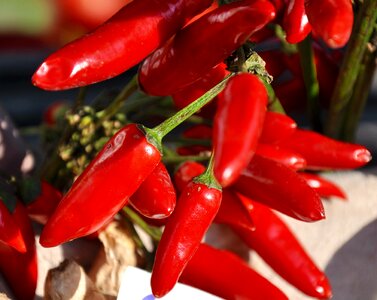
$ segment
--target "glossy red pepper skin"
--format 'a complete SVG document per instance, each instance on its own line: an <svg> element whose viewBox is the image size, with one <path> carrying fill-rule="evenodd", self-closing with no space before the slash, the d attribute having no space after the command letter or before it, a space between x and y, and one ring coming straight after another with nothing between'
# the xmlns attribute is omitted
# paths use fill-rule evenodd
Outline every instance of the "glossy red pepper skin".
<svg viewBox="0 0 377 300"><path fill-rule="evenodd" d="M177 33L177 35L162 47L157 50L144 61L139 70L139 83L142 89L147 93L153 95L171 95L188 86L206 75L212 68L220 63L247 40L251 34L262 28L275 17L275 10L272 4L266 0L260 0L254 1L244 0L221 6L192 23ZM193 53L195 53L195 59L193 59Z"/></svg>
<svg viewBox="0 0 377 300"><path fill-rule="evenodd" d="M172 98L175 105L179 110L191 103L217 84L226 77L230 72L226 70L226 66L224 63L220 63L209 71L209 72L200 79L187 87L173 94ZM200 110L199 114L205 117L213 117L216 109L216 98Z"/></svg>
<svg viewBox="0 0 377 300"><path fill-rule="evenodd" d="M164 230L160 241L157 250L151 278L151 284L153 295L157 297L161 297L165 295L174 287L186 265L195 253L199 246L201 241L218 211L221 203L221 191L216 188L212 188L202 183L192 182L186 186L179 198L177 205L173 213L169 218Z"/></svg>
<svg viewBox="0 0 377 300"><path fill-rule="evenodd" d="M185 1L171 0L147 0L145 1L133 1L124 7L105 23L94 31L70 43L48 57L34 74L32 80L33 84L43 89L50 90L60 90L73 88L90 84L108 79L118 75L139 63L152 52L164 43L182 27L188 19L207 8L213 2L209 0L200 1L196 0Z"/></svg>
<svg viewBox="0 0 377 300"><path fill-rule="evenodd" d="M176 204L176 195L174 187L169 174L166 168L161 161L152 172L145 180L134 194L129 199L131 205L141 214L149 218L156 219L162 219L170 216L174 209Z"/></svg>
<svg viewBox="0 0 377 300"><path fill-rule="evenodd" d="M295 133L285 140L278 144L287 149L290 149L302 155L307 162L307 168L312 169L347 169L360 167L368 163L371 159L371 154L365 147L355 144L347 143L335 140L315 132L307 130L297 129Z"/></svg>
<svg viewBox="0 0 377 300"><path fill-rule="evenodd" d="M314 190L322 197L327 198L335 196L345 200L348 198L342 189L332 182L322 177L315 174L309 173L299 173Z"/></svg>
<svg viewBox="0 0 377 300"><path fill-rule="evenodd" d="M34 299L37 282L37 256L33 229L29 219L25 208L21 205L17 205L20 213L15 214L15 221L19 226L26 245L26 253L21 253L13 248L1 243L0 244L0 271L11 288L16 298L20 300L32 300Z"/></svg>
<svg viewBox="0 0 377 300"><path fill-rule="evenodd" d="M236 234L267 263L282 277L294 286L309 296L321 299L326 299L330 298L332 294L330 285L326 276L316 265L284 222L267 207L252 201L253 207L251 214L256 226L254 231L247 230L239 228L233 228ZM250 202L249 198L244 201Z"/></svg>
<svg viewBox="0 0 377 300"><path fill-rule="evenodd" d="M286 33L286 39L289 43L294 44L298 43L304 40L311 31L311 26L308 20L305 10L304 4L304 0L288 0L287 6L286 6L283 19L282 26Z"/></svg>
<svg viewBox="0 0 377 300"><path fill-rule="evenodd" d="M339 48L344 46L348 41L351 34L353 23L353 17L354 19L352 4L351 0L305 0L305 10L314 33L320 37L330 48Z"/></svg>
<svg viewBox="0 0 377 300"><path fill-rule="evenodd" d="M241 175L233 187L240 193L252 199L268 206L294 218L304 221L309 222L317 221L325 218L324 209L321 200L318 195L296 172L281 164L271 160L255 155L250 163Z"/></svg>
<svg viewBox="0 0 377 300"><path fill-rule="evenodd" d="M230 225L234 226L248 229L253 230L254 226L250 215L243 205L241 201L236 193L229 189L223 189L222 199L220 207L218 212L214 220L215 223ZM178 193L182 192L182 191L193 178L200 175L205 172L205 168L202 164L195 162L191 161L187 161L181 165L175 173L174 176L175 185L176 185Z"/></svg>
<svg viewBox="0 0 377 300"><path fill-rule="evenodd" d="M275 145L263 144L258 144L256 151L256 153L262 157L278 162L295 171L304 169L306 166L306 160L300 155L292 151L287 150L279 147Z"/></svg>
<svg viewBox="0 0 377 300"><path fill-rule="evenodd" d="M292 119L286 115L279 113L267 111L261 134L259 141L260 143L269 144L275 143L288 137L293 134L297 126L296 122Z"/></svg>
<svg viewBox="0 0 377 300"><path fill-rule="evenodd" d="M254 155L262 129L267 108L268 96L264 85L257 76L248 73L244 73L230 78L222 93L219 97L218 108L214 120L213 131L214 163L214 172L216 177L220 184L224 187L231 185L235 181Z"/></svg>
<svg viewBox="0 0 377 300"><path fill-rule="evenodd" d="M249 299L258 300L272 299L277 300L289 299L277 288L247 265L242 259L229 251L216 249L208 245L201 244L198 250L186 267L182 274L180 281L184 283L214 294L224 299L231 300Z"/></svg>
<svg viewBox="0 0 377 300"><path fill-rule="evenodd" d="M58 205L63 196L61 192L55 188L45 181L42 180L41 185L41 192L39 196L26 206L29 216L34 220L42 224L46 224L48 220Z"/></svg>
<svg viewBox="0 0 377 300"><path fill-rule="evenodd" d="M24 239L19 225L16 221L18 214L22 213L22 206L20 209L21 204L17 203L15 208L13 212L10 212L5 204L0 199L0 241L8 246L9 246L22 253L26 253L26 247Z"/></svg>
<svg viewBox="0 0 377 300"><path fill-rule="evenodd" d="M145 133L135 124L130 124L118 131L105 145L95 158L76 180L70 189L60 202L54 213L48 221L42 232L40 240L41 245L45 247L53 247L76 238L91 234L99 229L104 225L127 203L129 198L152 172L161 159L161 154L157 148L147 140Z"/></svg>

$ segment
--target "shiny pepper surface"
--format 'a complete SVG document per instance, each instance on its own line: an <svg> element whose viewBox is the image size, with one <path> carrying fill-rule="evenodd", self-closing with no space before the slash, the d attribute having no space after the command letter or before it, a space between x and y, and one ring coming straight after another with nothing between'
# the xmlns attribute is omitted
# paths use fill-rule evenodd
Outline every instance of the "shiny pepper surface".
<svg viewBox="0 0 377 300"><path fill-rule="evenodd" d="M174 187L169 174L166 168L162 162L160 162L149 176L145 180L134 194L130 197L130 204L141 214L146 217L154 219L162 219L170 216L174 209L176 204L176 195Z"/></svg>
<svg viewBox="0 0 377 300"><path fill-rule="evenodd" d="M289 149L302 155L305 159L307 163L307 168L314 169L349 169L363 166L371 160L371 154L365 147L355 144L347 143L335 140L315 132L306 130L297 129L295 133L285 140L278 144L285 148Z"/></svg>
<svg viewBox="0 0 377 300"><path fill-rule="evenodd" d="M284 114L273 112L267 111L260 138L260 143L270 144L271 143L275 143L288 137L294 133L297 126L296 122L292 119Z"/></svg>
<svg viewBox="0 0 377 300"><path fill-rule="evenodd" d="M352 31L354 15L351 0L305 0L305 9L314 33L320 37L329 47L338 48L345 46L348 41Z"/></svg>
<svg viewBox="0 0 377 300"><path fill-rule="evenodd" d="M219 64L248 39L251 34L262 28L275 17L275 10L272 4L266 0L255 0L253 1L245 0L224 5L205 15L178 32L176 36L163 46L157 50L144 61L139 70L139 83L142 89L147 93L153 95L170 95L177 92L203 77L215 66Z"/></svg>
<svg viewBox="0 0 377 300"><path fill-rule="evenodd" d="M315 264L295 237L290 230L281 219L268 208L258 203L253 202L253 209L250 214L255 223L255 230L253 231L237 228L232 228L250 248L257 252L259 256L277 272L281 276L297 288L306 294L315 298L326 299L330 298L332 294L330 285L326 276ZM244 200L249 202L249 199Z"/></svg>
<svg viewBox="0 0 377 300"><path fill-rule="evenodd" d="M157 48L163 44L181 28L186 21L211 5L212 0L192 0L188 1L172 0L145 0L143 1L133 1L124 7L110 19L94 31L70 43L48 57L35 73L32 80L34 85L47 90L57 90L68 89L87 85L114 77L136 65Z"/></svg>
<svg viewBox="0 0 377 300"><path fill-rule="evenodd" d="M311 26L308 20L305 10L304 4L304 0L289 0L285 11L282 26L286 33L286 40L290 43L295 44L300 42L305 39L308 34L309 34L311 30Z"/></svg>
<svg viewBox="0 0 377 300"><path fill-rule="evenodd" d="M180 281L184 283L206 291L225 299L230 300L250 299L257 300L287 300L288 298L276 287L263 277L256 272L241 259L229 251L216 249L208 245L201 244L198 250L194 256L190 261L182 274Z"/></svg>
<svg viewBox="0 0 377 300"><path fill-rule="evenodd" d="M26 247L24 239L21 232L19 224L17 224L16 219L18 214L22 213L22 208L20 208L21 204L17 203L15 208L13 212L10 212L5 204L0 199L0 242L2 242L18 251L23 253L26 252Z"/></svg>
<svg viewBox="0 0 377 300"><path fill-rule="evenodd" d="M199 246L201 241L218 211L221 203L222 194L220 189L210 187L205 184L193 181L187 185L180 196L176 207L173 213L169 218L158 246L152 273L151 284L153 294L157 297L161 297L168 293L175 285L186 265L194 255Z"/></svg>
<svg viewBox="0 0 377 300"><path fill-rule="evenodd" d="M105 145L96 157L76 180L69 191L62 199L54 213L47 223L41 235L40 242L44 247L52 247L79 237L91 234L102 227L128 202L129 198L154 169L161 160L161 154L157 148L147 140L145 133L135 124L130 124L118 131Z"/></svg>
<svg viewBox="0 0 377 300"><path fill-rule="evenodd" d="M214 120L213 144L215 152L214 157L215 164L214 171L216 177L220 184L224 187L231 185L235 181L254 155L262 129L267 108L268 96L264 85L257 76L247 73L233 76L228 82L223 92L219 97L218 108Z"/></svg>
<svg viewBox="0 0 377 300"><path fill-rule="evenodd" d="M18 212L15 216L15 221L18 225L25 242L26 248L26 253L21 253L13 248L1 243L0 244L0 271L4 278L11 288L17 300L33 300L35 296L35 292L37 284L37 275L38 271L37 266L37 257L34 234L31 222L28 217L26 209L19 202L17 205Z"/></svg>
<svg viewBox="0 0 377 300"><path fill-rule="evenodd" d="M324 208L318 195L306 182L303 178L294 171L283 165L274 161L255 155L250 163L238 179L234 186L237 191L246 196L294 218L308 222L317 221L325 218Z"/></svg>

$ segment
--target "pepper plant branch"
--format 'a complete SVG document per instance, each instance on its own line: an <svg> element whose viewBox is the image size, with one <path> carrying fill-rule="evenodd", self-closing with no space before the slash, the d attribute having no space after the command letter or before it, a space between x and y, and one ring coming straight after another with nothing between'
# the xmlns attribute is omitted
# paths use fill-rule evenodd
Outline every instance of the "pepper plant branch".
<svg viewBox="0 0 377 300"><path fill-rule="evenodd" d="M286 114L285 110L284 109L276 95L271 85L264 80L263 81L263 82L266 88L268 96L269 101L268 102L268 110L274 112L285 114Z"/></svg>
<svg viewBox="0 0 377 300"><path fill-rule="evenodd" d="M194 182L199 183L205 184L206 186L220 190L222 189L214 174L214 150L213 150L210 157L207 168L206 169L204 173L193 179Z"/></svg>
<svg viewBox="0 0 377 300"><path fill-rule="evenodd" d="M374 75L377 65L377 42L376 45L371 44L371 47L364 54L363 61L360 67L359 72L355 86L353 94L350 100L349 107L346 113L345 120L345 125L342 131L342 139L352 142L354 140L356 131L358 125L369 95L370 87L372 83ZM377 41L377 30L374 35Z"/></svg>
<svg viewBox="0 0 377 300"><path fill-rule="evenodd" d="M372 34L377 17L377 0L365 0L358 13L353 30L339 74L332 97L325 130L326 134L334 138L341 138L341 130L344 125L346 110L352 95L352 94L362 61L363 55L367 48L367 44Z"/></svg>
<svg viewBox="0 0 377 300"><path fill-rule="evenodd" d="M215 97L224 89L225 85L228 80L232 75L229 75L223 80L203 95L178 112L174 115L152 129L147 130L157 141L161 141L163 137L183 122L190 117L208 103Z"/></svg>
<svg viewBox="0 0 377 300"><path fill-rule="evenodd" d="M301 66L302 67L305 86L307 98L308 106L308 114L311 126L315 131L319 132L323 131L321 119L321 113L319 103L319 84L318 84L316 67L314 59L314 52L312 48L311 42L311 38L309 36L298 44Z"/></svg>

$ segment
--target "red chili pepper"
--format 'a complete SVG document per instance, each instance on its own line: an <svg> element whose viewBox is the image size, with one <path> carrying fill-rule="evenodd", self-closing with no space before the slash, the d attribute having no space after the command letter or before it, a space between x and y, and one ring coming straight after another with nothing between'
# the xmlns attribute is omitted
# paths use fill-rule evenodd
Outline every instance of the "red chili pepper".
<svg viewBox="0 0 377 300"><path fill-rule="evenodd" d="M306 107L306 99L307 95L306 94L305 83L301 77L293 77L292 79L278 84L272 84L276 95L280 101L282 105L287 112L298 111L304 111Z"/></svg>
<svg viewBox="0 0 377 300"><path fill-rule="evenodd" d="M156 219L161 219L170 216L175 207L176 201L176 195L174 187L169 174L166 168L162 162L160 162L153 171L140 186L136 192L130 197L130 204L141 214L149 218Z"/></svg>
<svg viewBox="0 0 377 300"><path fill-rule="evenodd" d="M347 197L340 187L330 181L327 180L320 176L310 173L299 173L313 189L317 191L318 194L322 197L326 198L334 196L338 197L342 199L347 199Z"/></svg>
<svg viewBox="0 0 377 300"><path fill-rule="evenodd" d="M282 51L278 50L274 49L276 50L270 50L258 52L258 53L266 63L266 69L269 74L272 75L274 79L279 77L281 75L286 71L286 67L282 62L285 55Z"/></svg>
<svg viewBox="0 0 377 300"><path fill-rule="evenodd" d="M306 160L300 155L294 152L280 147L275 145L263 144L259 144L255 152L262 157L275 161L284 165L293 170L300 170L306 168Z"/></svg>
<svg viewBox="0 0 377 300"><path fill-rule="evenodd" d="M234 230L249 247L257 252L259 256L277 272L282 277L294 286L306 294L315 298L326 299L330 298L332 294L330 285L326 276L315 264L305 251L293 234L283 221L268 208L253 201L253 209L251 214L256 226L255 231L252 231L239 228L233 228ZM243 197L244 202L250 202L250 200Z"/></svg>
<svg viewBox="0 0 377 300"><path fill-rule="evenodd" d="M212 68L220 63L247 40L251 34L262 28L275 17L275 11L273 5L269 2L265 0L250 1L249 0L236 2L221 6L192 23L177 33L177 35L162 47L157 50L144 61L139 70L139 83L143 90L149 94L154 95L170 95L188 86L201 78L211 70ZM195 59L192 58L195 53Z"/></svg>
<svg viewBox="0 0 377 300"><path fill-rule="evenodd" d="M191 286L198 288L218 296L224 299L233 300L247 299L260 300L270 299L277 300L289 299L281 291L247 265L242 259L229 251L216 249L208 245L201 244L197 252L189 262L182 274L180 281Z"/></svg>
<svg viewBox="0 0 377 300"><path fill-rule="evenodd" d="M228 82L223 92L219 96L218 108L214 120L213 131L213 143L215 151L214 158L215 162L214 169L215 175L220 184L224 187L231 185L237 179L241 172L249 163L255 152L264 121L268 99L267 92L264 85L257 76L247 73L233 76Z"/></svg>
<svg viewBox="0 0 377 300"><path fill-rule="evenodd" d="M204 139L211 140L212 138L212 129L211 127L207 125L199 124L200 125L195 125L189 128L183 132L183 137L190 139ZM198 145L189 145L191 146L187 146L179 147L177 149L177 153L181 155L197 155L202 152L208 151L212 151L210 146Z"/></svg>
<svg viewBox="0 0 377 300"><path fill-rule="evenodd" d="M21 253L13 248L1 243L0 244L0 271L11 288L17 299L22 300L32 300L34 299L37 282L37 257L35 245L34 233L29 219L26 210L22 205L18 203L17 206L18 213L14 214L14 218L20 229L26 245L26 253Z"/></svg>
<svg viewBox="0 0 377 300"><path fill-rule="evenodd" d="M305 12L304 0L288 0L287 6L286 6L283 19L282 26L286 33L286 39L289 43L294 44L298 43L305 39L311 31L311 26L308 20L308 18Z"/></svg>
<svg viewBox="0 0 377 300"><path fill-rule="evenodd" d="M351 0L305 0L305 9L314 33L320 37L329 47L336 48L343 47L348 41L351 34L353 23L353 18L354 18Z"/></svg>
<svg viewBox="0 0 377 300"><path fill-rule="evenodd" d="M137 124L129 124L119 131L108 141L96 157L76 180L70 189L60 202L57 208L42 231L40 242L44 247L52 247L79 237L91 234L99 229L109 221L127 202L129 198L154 169L161 160L161 152L151 143L147 139L145 132Z"/></svg>
<svg viewBox="0 0 377 300"><path fill-rule="evenodd" d="M236 226L243 228L253 229L254 225L247 210L243 206L237 194L229 189L223 189L222 201L218 212L214 220L215 223L231 225ZM180 193L194 177L201 175L205 171L205 167L201 164L196 162L187 161L180 166L174 175L174 179L177 190Z"/></svg>
<svg viewBox="0 0 377 300"><path fill-rule="evenodd" d="M307 162L307 168L314 169L344 169L360 167L368 163L371 159L371 153L364 147L359 145L337 141L312 131L297 129L294 134L278 144L283 147L301 154Z"/></svg>
<svg viewBox="0 0 377 300"><path fill-rule="evenodd" d="M151 278L151 285L153 294L157 297L161 297L168 293L174 286L178 280L185 266L195 253L199 246L201 241L213 220L219 209L221 201L221 190L203 182L202 177L198 177L186 186L179 198L177 205L173 213L169 218L164 230L160 241L157 250Z"/></svg>
<svg viewBox="0 0 377 300"><path fill-rule="evenodd" d="M34 85L47 90L60 90L83 86L108 79L118 75L136 65L156 49L162 45L184 25L186 20L207 8L213 2L209 0L184 1L172 0L159 1L154 0L147 0L143 1L133 1L124 7L105 23L93 32L78 39L49 56L39 68L33 76L32 81Z"/></svg>
<svg viewBox="0 0 377 300"><path fill-rule="evenodd" d="M17 224L16 220L18 214L22 213L22 208L20 208L21 204L17 203L13 211L14 212L9 211L8 207L4 204L2 199L0 199L0 241L22 253L26 253L26 247L24 239L21 232L19 224Z"/></svg>
<svg viewBox="0 0 377 300"><path fill-rule="evenodd" d="M255 155L246 169L244 170L234 186L237 191L254 200L262 203L285 214L297 219L308 222L316 221L325 218L324 208L318 195L306 182L303 178L294 171L283 165L268 159Z"/></svg>
<svg viewBox="0 0 377 300"><path fill-rule="evenodd" d="M275 143L288 137L293 134L297 126L296 122L292 119L284 114L267 111L261 134L259 141L260 143L269 144Z"/></svg>
<svg viewBox="0 0 377 300"><path fill-rule="evenodd" d="M26 206L29 216L34 220L42 224L46 224L48 220L58 205L60 201L63 196L61 192L55 188L45 181L42 180L41 185L41 190L40 195L36 198L31 203Z"/></svg>
<svg viewBox="0 0 377 300"><path fill-rule="evenodd" d="M224 63L220 63L212 69L204 76L200 79L182 90L177 92L172 95L173 102L178 109L181 109L191 103L217 84L226 77L230 72L226 70L226 66ZM201 109L199 113L205 117L213 117L216 107L216 99L215 99Z"/></svg>

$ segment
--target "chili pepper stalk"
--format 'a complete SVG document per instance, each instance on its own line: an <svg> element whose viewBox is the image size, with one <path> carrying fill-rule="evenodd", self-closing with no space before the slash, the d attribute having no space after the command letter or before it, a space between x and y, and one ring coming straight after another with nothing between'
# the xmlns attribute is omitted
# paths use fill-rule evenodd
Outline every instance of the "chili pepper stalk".
<svg viewBox="0 0 377 300"><path fill-rule="evenodd" d="M325 129L326 134L334 138L341 138L341 130L344 125L344 119L355 84L362 62L363 55L367 48L367 44L372 34L377 18L377 0L366 0L362 4L357 16L355 24L343 62L332 97L327 121Z"/></svg>

